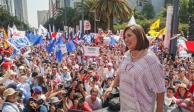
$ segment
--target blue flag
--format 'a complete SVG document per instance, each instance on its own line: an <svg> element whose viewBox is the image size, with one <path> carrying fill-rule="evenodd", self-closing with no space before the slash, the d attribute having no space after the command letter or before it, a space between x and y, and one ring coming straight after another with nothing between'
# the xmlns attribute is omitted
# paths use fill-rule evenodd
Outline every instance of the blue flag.
<svg viewBox="0 0 194 112"><path fill-rule="evenodd" d="M42 44L43 42L43 36L41 35L42 36L35 35L34 38L35 41L34 41L33 45Z"/></svg>
<svg viewBox="0 0 194 112"><path fill-rule="evenodd" d="M58 62L62 62L62 54L63 56L61 49L57 51L56 54L56 59Z"/></svg>
<svg viewBox="0 0 194 112"><path fill-rule="evenodd" d="M113 45L117 44L117 41L112 37L110 37L109 40L109 45L111 46L115 46Z"/></svg>
<svg viewBox="0 0 194 112"><path fill-rule="evenodd" d="M53 52L55 45L55 41L57 40L51 40L49 44L47 45L46 49L48 53L49 53Z"/></svg>
<svg viewBox="0 0 194 112"><path fill-rule="evenodd" d="M70 40L67 44L66 42L66 47L68 52L70 52L70 53L75 51L76 49L76 47L72 40Z"/></svg>

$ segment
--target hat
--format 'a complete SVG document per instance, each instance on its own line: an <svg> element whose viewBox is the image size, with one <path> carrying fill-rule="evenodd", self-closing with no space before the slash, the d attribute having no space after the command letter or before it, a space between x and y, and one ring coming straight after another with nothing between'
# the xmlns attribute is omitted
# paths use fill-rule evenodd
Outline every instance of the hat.
<svg viewBox="0 0 194 112"><path fill-rule="evenodd" d="M182 83L178 85L178 89L180 87L187 89L187 88L186 84Z"/></svg>
<svg viewBox="0 0 194 112"><path fill-rule="evenodd" d="M8 78L12 75L16 75L18 73L14 72L12 71L14 70L7 70L5 74L4 73L4 78Z"/></svg>
<svg viewBox="0 0 194 112"><path fill-rule="evenodd" d="M3 97L6 99L9 95L10 96L14 94L18 92L16 91L12 88L10 88L6 89L3 93Z"/></svg>
<svg viewBox="0 0 194 112"><path fill-rule="evenodd" d="M64 70L68 70L67 66L64 66L63 68Z"/></svg>
<svg viewBox="0 0 194 112"><path fill-rule="evenodd" d="M33 87L33 92L36 94L41 94L42 92L42 88L39 86L35 86L37 87Z"/></svg>
<svg viewBox="0 0 194 112"><path fill-rule="evenodd" d="M49 101L50 104L58 103L60 100L59 101L58 97L51 97Z"/></svg>

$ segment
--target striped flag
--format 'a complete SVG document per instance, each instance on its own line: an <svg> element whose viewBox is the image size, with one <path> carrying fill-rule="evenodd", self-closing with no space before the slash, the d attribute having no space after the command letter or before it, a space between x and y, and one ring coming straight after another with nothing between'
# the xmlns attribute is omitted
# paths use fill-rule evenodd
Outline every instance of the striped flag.
<svg viewBox="0 0 194 112"><path fill-rule="evenodd" d="M49 0L49 5L50 17L56 17L58 15L59 11L58 12L59 6L57 0Z"/></svg>

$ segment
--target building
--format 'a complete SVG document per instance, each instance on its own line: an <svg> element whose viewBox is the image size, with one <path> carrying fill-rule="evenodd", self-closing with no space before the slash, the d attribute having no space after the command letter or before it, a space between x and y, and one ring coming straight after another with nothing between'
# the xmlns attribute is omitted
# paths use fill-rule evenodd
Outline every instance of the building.
<svg viewBox="0 0 194 112"><path fill-rule="evenodd" d="M40 10L42 11L37 11L38 25L41 25L39 24L44 25L46 23L49 18L49 11L47 10Z"/></svg>
<svg viewBox="0 0 194 112"><path fill-rule="evenodd" d="M13 16L15 16L14 4L14 0L0 0L0 7L1 7L6 10Z"/></svg>
<svg viewBox="0 0 194 112"><path fill-rule="evenodd" d="M128 0L129 4L129 5L132 9L136 9L141 11L143 8L144 4L149 3L151 3L153 5L155 13L156 13L160 12L162 8L163 8L165 4L165 0Z"/></svg>
<svg viewBox="0 0 194 112"><path fill-rule="evenodd" d="M27 0L14 0L14 5L15 15L19 20L24 22L24 23L28 24L28 19L27 4Z"/></svg>

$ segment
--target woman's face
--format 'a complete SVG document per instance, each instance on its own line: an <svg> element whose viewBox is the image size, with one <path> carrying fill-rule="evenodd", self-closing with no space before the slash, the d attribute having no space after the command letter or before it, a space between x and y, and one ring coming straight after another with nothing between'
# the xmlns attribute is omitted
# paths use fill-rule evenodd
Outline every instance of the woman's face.
<svg viewBox="0 0 194 112"><path fill-rule="evenodd" d="M178 89L180 94L183 95L185 94L186 90L186 89L182 87L178 87L180 88Z"/></svg>
<svg viewBox="0 0 194 112"><path fill-rule="evenodd" d="M135 34L129 29L125 32L124 37L125 35L125 37L124 41L127 48L131 50L134 50L136 47L137 42L137 38Z"/></svg>

